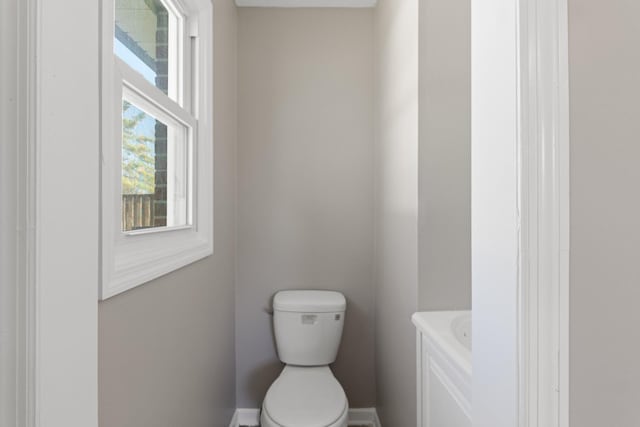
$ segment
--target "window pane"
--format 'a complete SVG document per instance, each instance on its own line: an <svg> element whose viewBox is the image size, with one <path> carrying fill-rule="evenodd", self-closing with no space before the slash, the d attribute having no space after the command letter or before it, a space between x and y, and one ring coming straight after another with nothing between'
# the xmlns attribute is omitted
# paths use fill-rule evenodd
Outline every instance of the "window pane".
<svg viewBox="0 0 640 427"><path fill-rule="evenodd" d="M177 30L177 17L165 7L161 0L115 0L115 28L114 51L126 63L141 74L151 83L176 101L175 86L172 81L176 79L176 52L178 47Z"/></svg>
<svg viewBox="0 0 640 427"><path fill-rule="evenodd" d="M123 128L122 133L122 231L128 231L160 227L171 227L188 225L188 205L187 194L188 187L187 160L188 151L187 142L187 128L176 124L169 125L151 115L127 100L123 100L122 107Z"/></svg>

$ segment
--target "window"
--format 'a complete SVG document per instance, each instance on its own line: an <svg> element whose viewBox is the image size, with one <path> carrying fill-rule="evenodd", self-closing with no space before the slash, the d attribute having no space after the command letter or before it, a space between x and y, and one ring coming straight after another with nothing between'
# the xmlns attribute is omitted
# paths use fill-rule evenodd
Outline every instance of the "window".
<svg viewBox="0 0 640 427"><path fill-rule="evenodd" d="M102 254L101 297L104 299L174 270L212 253L212 138L211 128L212 82L211 3L206 0L103 0L102 16Z"/></svg>
<svg viewBox="0 0 640 427"><path fill-rule="evenodd" d="M154 106L146 103L142 100L136 101L136 95L125 90L122 103L122 203L121 207L122 219L122 231L127 232L162 227L178 227L190 225L187 215L190 210L187 195L189 177L187 161L189 154L188 144L191 129L167 116L162 119L156 118L164 116L162 112L157 110L155 116L151 111L155 110Z"/></svg>
<svg viewBox="0 0 640 427"><path fill-rule="evenodd" d="M178 94L178 88L181 84L179 60L183 18L175 8L167 7L170 3L165 3L160 0L115 0L114 39L114 53L123 61L173 100L179 103Z"/></svg>

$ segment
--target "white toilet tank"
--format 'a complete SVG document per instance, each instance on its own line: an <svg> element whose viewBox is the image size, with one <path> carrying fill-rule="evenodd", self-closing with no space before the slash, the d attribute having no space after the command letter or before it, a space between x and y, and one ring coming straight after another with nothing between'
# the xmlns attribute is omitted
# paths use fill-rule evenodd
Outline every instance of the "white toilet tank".
<svg viewBox="0 0 640 427"><path fill-rule="evenodd" d="M335 361L339 347L343 329L346 304L346 299L341 293L329 291L293 290L278 292L274 297L273 303L274 315L274 328L279 359L286 364L302 366L316 366L327 365Z"/></svg>

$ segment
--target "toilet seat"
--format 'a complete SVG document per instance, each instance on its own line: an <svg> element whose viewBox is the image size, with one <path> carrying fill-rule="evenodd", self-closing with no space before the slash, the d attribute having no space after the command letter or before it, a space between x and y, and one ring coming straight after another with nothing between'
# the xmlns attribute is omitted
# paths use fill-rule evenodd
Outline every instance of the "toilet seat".
<svg viewBox="0 0 640 427"><path fill-rule="evenodd" d="M345 393L328 366L312 367L301 367L287 365L268 390L263 404L262 427L343 427L347 425L348 403Z"/></svg>

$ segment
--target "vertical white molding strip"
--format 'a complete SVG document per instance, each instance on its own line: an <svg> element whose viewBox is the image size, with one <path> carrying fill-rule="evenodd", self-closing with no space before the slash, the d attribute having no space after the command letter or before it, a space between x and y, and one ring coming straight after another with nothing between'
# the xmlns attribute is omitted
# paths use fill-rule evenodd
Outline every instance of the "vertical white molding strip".
<svg viewBox="0 0 640 427"><path fill-rule="evenodd" d="M519 3L519 68L518 72L520 89L519 95L520 145L519 160L522 164L521 181L520 207L522 215L521 220L520 248L521 252L520 265L519 308L520 336L519 343L519 427L538 426L540 408L539 403L539 367L538 362L540 343L538 338L540 323L539 315L542 297L539 291L539 275L545 276L545 271L539 271L539 265L544 259L539 259L540 247L539 233L545 226L539 227L540 217L538 210L541 204L539 197L544 188L541 178L539 166L543 160L539 158L542 145L538 134L540 118L539 114L538 67L538 0L527 2L526 0Z"/></svg>
<svg viewBox="0 0 640 427"><path fill-rule="evenodd" d="M517 2L487 1L472 5L472 245L474 347L474 425L496 427L568 427L568 340L569 160L567 22L567 0L521 0Z"/></svg>
<svg viewBox="0 0 640 427"><path fill-rule="evenodd" d="M569 82L569 46L568 37L569 31L568 0L557 0L556 8L558 31L558 87L558 115L559 119L558 130L559 145L557 155L559 163L558 167L559 215L559 288L559 376L558 380L559 396L559 427L569 427L570 423L569 412L569 397L570 387L569 380L570 370L569 366L570 338L570 215L570 116L569 105L570 101Z"/></svg>
<svg viewBox="0 0 640 427"><path fill-rule="evenodd" d="M420 331L416 330L416 385L417 393L416 391L417 413L417 427L422 427L425 419L424 410L424 400L423 391L425 388L423 378L423 360L422 335Z"/></svg>
<svg viewBox="0 0 640 427"><path fill-rule="evenodd" d="M19 61L19 160L19 209L21 220L19 246L18 281L24 291L18 296L20 349L25 364L20 367L24 388L18 391L19 426L34 427L97 427L97 296L98 274L98 104L98 3L79 0L26 0L20 2L19 27L21 57Z"/></svg>
<svg viewBox="0 0 640 427"><path fill-rule="evenodd" d="M36 141L40 123L38 105L38 93L40 81L37 64L40 31L39 0L25 0L18 3L18 35L19 41L18 76L18 175L18 198L17 209L19 221L18 227L17 274L18 291L17 300L17 324L19 365L17 369L19 387L17 391L17 426L35 427L41 425L38 404L40 397L38 338L39 306L36 256L38 250L36 233L37 215L36 205L38 188L38 180L37 166L39 162Z"/></svg>
<svg viewBox="0 0 640 427"><path fill-rule="evenodd" d="M521 273L519 294L520 300L520 377L520 425L524 427L568 427L568 337L569 161L567 17L567 0L521 0L519 14L519 68L520 95L519 99L521 183Z"/></svg>

